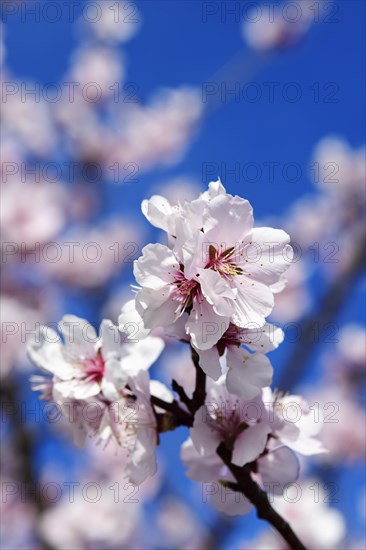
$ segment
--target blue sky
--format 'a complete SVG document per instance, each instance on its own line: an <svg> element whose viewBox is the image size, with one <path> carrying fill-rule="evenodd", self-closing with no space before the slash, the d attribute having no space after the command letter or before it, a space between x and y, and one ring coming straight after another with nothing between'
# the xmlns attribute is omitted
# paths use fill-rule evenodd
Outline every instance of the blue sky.
<svg viewBox="0 0 366 550"><path fill-rule="evenodd" d="M134 186L110 186L106 189L108 210L103 214L130 215L147 227L140 213L140 202L161 182L176 176L189 176L205 184L209 179L202 173L205 163L217 163L219 172L229 192L243 196L251 201L258 217L263 217L282 214L301 195L315 191L309 176L309 162L314 145L327 134L339 134L356 147L365 143L365 19L366 3L361 0L342 0L331 4L338 5L337 22L315 23L301 42L289 50L278 53L255 76L248 78L263 95L256 103L242 99L222 104L218 110L205 119L182 161L176 166L157 170L142 176ZM136 1L142 20L142 26L137 35L124 47L128 69L127 80L137 84L139 96L145 103L159 87L175 87L185 84L199 87L240 51L249 58L250 50L242 40L239 22L229 15L224 23L219 12L203 20L204 1L150 1ZM34 22L30 16L25 23L15 16L9 18L6 37L8 66L17 78L47 83L61 80L68 67L69 55L77 44L75 29L64 17L59 23ZM341 315L341 321L364 319L361 309L363 284L358 283L350 300ZM232 174L224 174L238 162L241 173L250 162L262 167L263 175L257 182L248 182L241 176L237 182ZM162 436L162 450L168 458L176 457L177 445L185 436L181 433ZM172 468L170 481L181 494L192 491L192 484L186 482L181 468ZM302 168L302 176L295 182L286 181L280 172L286 163L295 163ZM274 182L268 182L265 162L281 163ZM295 87L302 92L299 101L291 102L285 99ZM88 312L87 298L79 296L78 313ZM357 490L357 478L363 472L357 472L345 481ZM238 74L236 80L244 91L247 81L246 74ZM342 503L350 516L353 511L351 498ZM273 102L269 100L269 83L275 83L275 94ZM52 443L42 451L54 453ZM275 361L279 363L285 352L279 352ZM249 525L248 519L244 518L239 523ZM252 58L255 67L260 62ZM66 452L63 459L70 460Z"/></svg>

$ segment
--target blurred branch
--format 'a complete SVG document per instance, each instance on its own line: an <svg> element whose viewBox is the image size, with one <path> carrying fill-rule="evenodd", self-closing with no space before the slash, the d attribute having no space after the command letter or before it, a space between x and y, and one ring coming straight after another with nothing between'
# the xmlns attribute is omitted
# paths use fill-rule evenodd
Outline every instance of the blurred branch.
<svg viewBox="0 0 366 550"><path fill-rule="evenodd" d="M347 268L332 283L321 301L317 310L312 316L303 320L300 326L300 334L302 335L300 341L284 367L279 378L278 387L285 391L290 391L301 377L312 354L317 344L314 338L314 327L324 327L336 317L354 287L353 285L356 279L366 267L366 233L364 230L356 246L354 255Z"/></svg>
<svg viewBox="0 0 366 550"><path fill-rule="evenodd" d="M20 466L18 470L19 480L27 490L27 494L39 517L47 507L42 497L39 488L39 483L34 473L32 466L33 439L26 427L19 410L19 400L14 382L10 380L5 380L0 386L0 396L5 410L11 419L13 431L12 436L20 462ZM53 550L53 547L44 540L37 531L38 538L41 550Z"/></svg>

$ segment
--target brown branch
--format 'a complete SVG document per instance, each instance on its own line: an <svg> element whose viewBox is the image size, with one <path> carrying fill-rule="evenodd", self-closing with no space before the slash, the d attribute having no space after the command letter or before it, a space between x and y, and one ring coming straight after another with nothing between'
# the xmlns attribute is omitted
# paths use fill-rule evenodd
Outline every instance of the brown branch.
<svg viewBox="0 0 366 550"><path fill-rule="evenodd" d="M250 474L250 470L246 467L239 467L231 463L232 452L228 450L224 443L221 443L217 449L217 453L226 465L237 481L237 486L235 490L239 490L256 508L258 518L266 520L269 523L280 533L292 550L306 550L306 548L297 537L287 522L272 508L267 495L252 478Z"/></svg>
<svg viewBox="0 0 366 550"><path fill-rule="evenodd" d="M292 550L306 550L306 548L297 537L289 525L272 507L268 499L267 493L261 489L251 477L249 468L241 468L231 463L231 451L227 449L224 443L221 443L217 449L217 453L229 469L234 476L237 482L235 489L240 491L256 508L258 517L267 521L281 534ZM190 427L193 425L194 415L180 408L176 401L169 403L159 398L152 396L151 403L172 414L175 415L176 426L182 425Z"/></svg>
<svg viewBox="0 0 366 550"><path fill-rule="evenodd" d="M172 414L177 422L176 423L177 427L180 425L191 427L193 424L193 415L179 407L178 401L174 401L170 403L163 400L155 396L151 396L151 403L156 406Z"/></svg>
<svg viewBox="0 0 366 550"><path fill-rule="evenodd" d="M182 403L184 403L191 412L192 403L192 399L188 397L184 389L177 381L173 379L172 382L172 388L178 395Z"/></svg>
<svg viewBox="0 0 366 550"><path fill-rule="evenodd" d="M195 389L192 396L192 407L190 409L193 415L205 402L206 394L206 375L202 369L199 364L199 355L191 345L191 352L192 360L196 369L196 380Z"/></svg>

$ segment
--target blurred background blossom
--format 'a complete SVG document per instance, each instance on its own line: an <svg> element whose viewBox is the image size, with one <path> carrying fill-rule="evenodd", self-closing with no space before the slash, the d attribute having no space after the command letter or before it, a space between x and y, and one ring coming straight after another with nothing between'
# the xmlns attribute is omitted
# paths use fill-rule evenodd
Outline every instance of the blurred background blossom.
<svg viewBox="0 0 366 550"><path fill-rule="evenodd" d="M123 303L132 296L132 264L145 244L162 238L160 232L149 227L140 212L140 202L153 194L165 195L172 203L190 200L220 175L228 191L249 198L261 219L290 232L297 253L285 291L277 295L271 320L285 329L285 343L273 353L276 386L292 392L303 392L324 426L320 437L330 452L304 462L305 477L298 482L302 498L276 498L275 506L293 526L310 549L364 549L365 497L365 254L365 196L364 63L365 3L353 0L258 3L224 2L164 2L142 0L59 3L5 0L1 4L1 207L2 253L1 448L1 549L191 549L286 549L282 541L253 514L233 519L222 516L204 500L204 488L187 479L176 453L186 437L185 428L161 438L158 474L137 490L123 480L121 456L108 447L91 443L84 452L72 446L68 427L30 391L29 376L32 371L25 353L25 342L40 323L55 323L66 311L86 318L97 326L104 315L116 321ZM167 348L152 374L168 384L172 378L192 390L189 350L166 337ZM286 168L296 169L296 179Z"/></svg>

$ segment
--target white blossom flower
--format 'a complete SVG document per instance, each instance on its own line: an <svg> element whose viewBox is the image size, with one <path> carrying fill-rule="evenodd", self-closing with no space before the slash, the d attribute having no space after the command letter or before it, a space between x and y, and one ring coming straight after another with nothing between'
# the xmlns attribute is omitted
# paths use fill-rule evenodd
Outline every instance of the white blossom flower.
<svg viewBox="0 0 366 550"><path fill-rule="evenodd" d="M244 399L250 399L260 394L261 390L272 382L273 370L269 360L264 354L277 348L279 344L283 341L284 335L281 329L271 324L267 323L262 327L241 328L231 324L217 343L212 348L205 350L193 347L198 354L200 367L212 380L218 380L222 374L226 372L226 382L228 390ZM180 340L190 342L185 332L185 324L187 313L172 326L166 329L166 333Z"/></svg>
<svg viewBox="0 0 366 550"><path fill-rule="evenodd" d="M190 315L185 326L194 346L203 350L210 349L228 329L230 322L245 329L250 322L262 327L274 304L273 294L277 285L290 264L292 254L288 236L284 231L268 228L253 228L253 218L252 209L248 201L227 194L220 181L210 183L209 189L194 201L173 208L165 199L161 202L159 197L153 197L151 201L143 203L142 209L153 224L167 231L170 238L168 247L157 243L146 246L140 259L135 262L134 276L142 288L136 296L136 306L147 328L170 325L186 312Z"/></svg>
<svg viewBox="0 0 366 550"><path fill-rule="evenodd" d="M108 320L102 320L99 338L92 326L86 320L67 314L60 323L60 329L65 340L61 343L54 330L43 331L39 338L29 344L29 354L32 361L42 369L53 374L52 387L52 397L61 407L62 411L71 424L76 442L83 445L86 435L96 435L107 443L114 441L127 452L127 463L125 471L131 482L138 484L156 472L155 449L158 442L157 418L150 402L150 392L171 402L173 397L164 385L155 380L150 382L147 370L160 354L165 344L160 338L145 335L143 340L133 340L128 332L121 332ZM33 388L41 390L44 398L50 398L51 389L44 379L33 379Z"/></svg>
<svg viewBox="0 0 366 550"><path fill-rule="evenodd" d="M262 397L265 407L267 421L271 427L272 433L276 441L277 446L284 445L288 447L294 451L306 456L324 453L326 450L322 443L316 437L320 432L323 426L323 419L320 412L315 413L304 399L297 395L284 395L267 387L262 390Z"/></svg>
<svg viewBox="0 0 366 550"><path fill-rule="evenodd" d="M161 339L152 337L136 342L129 341L129 335L121 333L109 320L103 320L100 329L100 336L98 337L95 330L86 320L70 315L65 315L59 325L64 339L63 343L54 330L48 327L44 328L28 346L28 351L30 358L36 365L54 376L54 388L63 398L80 399L88 399L102 393L105 398L113 400L118 394L119 388L124 386L129 375L139 369L147 369L154 363L160 354L164 345Z"/></svg>
<svg viewBox="0 0 366 550"><path fill-rule="evenodd" d="M148 372L141 370L128 378L124 391L120 392L119 399L110 404L105 419L105 427L101 429L102 439L116 441L118 445L125 449L127 454L127 463L125 469L125 473L130 481L138 486L149 476L153 476L157 471L155 451L158 443L158 429L156 416L150 401L150 392L156 396L166 398L168 394L168 401L172 401L173 397L164 385L156 381L149 381Z"/></svg>
<svg viewBox="0 0 366 550"><path fill-rule="evenodd" d="M317 430L306 412L305 404L303 402L301 411L305 411L305 418L297 419L298 427L281 416L287 403L300 403L296 396L287 396L288 401L270 400L272 395L267 387L263 392L263 398L257 397L251 401L241 399L228 392L225 386L225 377L221 377L217 383L209 380L205 405L197 411L193 426L190 431L190 437L183 445L180 456L188 469L187 476L205 482L216 482L219 489L212 494L212 500L216 507L230 515L245 514L253 507L245 497L236 495L235 491L223 491L219 482L235 482L234 478L216 453L219 443L224 442L232 451L232 463L239 466L246 465L250 467L252 477L266 490L275 495L281 495L285 487L297 479L299 472L299 463L294 450L307 455L325 451L313 436Z"/></svg>

